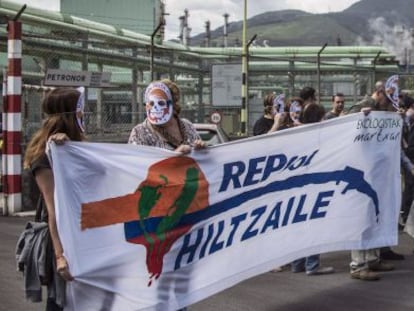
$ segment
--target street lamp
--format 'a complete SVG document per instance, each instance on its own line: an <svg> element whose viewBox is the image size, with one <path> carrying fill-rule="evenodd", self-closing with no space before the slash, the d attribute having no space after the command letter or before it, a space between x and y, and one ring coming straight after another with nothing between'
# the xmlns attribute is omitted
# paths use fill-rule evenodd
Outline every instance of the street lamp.
<svg viewBox="0 0 414 311"><path fill-rule="evenodd" d="M242 56L242 86L241 95L242 99L241 106L241 134L247 136L247 124L246 126L247 118L247 109L246 111L247 103L247 51L248 47L246 42L247 22L247 0L243 0L244 6L243 23L242 34L242 51L243 49Z"/></svg>
<svg viewBox="0 0 414 311"><path fill-rule="evenodd" d="M321 81L320 64L320 56L321 54L328 44L329 43L325 43L319 51L318 50L317 57L317 70L318 88L318 104L320 104L321 92Z"/></svg>
<svg viewBox="0 0 414 311"><path fill-rule="evenodd" d="M381 53L381 51L379 51L373 61L373 82L375 85L376 81L376 65Z"/></svg>
<svg viewBox="0 0 414 311"><path fill-rule="evenodd" d="M165 23L164 20L162 20L155 29L151 35L151 39L150 54L150 69L151 81L155 80L154 79L154 39L157 33L160 29Z"/></svg>

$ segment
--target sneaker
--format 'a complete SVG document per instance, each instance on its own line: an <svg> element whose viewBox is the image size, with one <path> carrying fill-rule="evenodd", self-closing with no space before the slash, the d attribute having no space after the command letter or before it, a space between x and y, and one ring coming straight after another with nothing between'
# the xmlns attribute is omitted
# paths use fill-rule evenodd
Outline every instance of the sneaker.
<svg viewBox="0 0 414 311"><path fill-rule="evenodd" d="M393 264L384 262L382 261L378 261L374 263L369 263L368 265L370 270L375 271L385 271L383 272L394 270L395 268Z"/></svg>
<svg viewBox="0 0 414 311"><path fill-rule="evenodd" d="M405 260L405 259L404 255L398 254L391 250L387 250L387 251L381 253L380 255L381 259L386 260Z"/></svg>
<svg viewBox="0 0 414 311"><path fill-rule="evenodd" d="M334 273L335 271L333 267L322 267L320 266L313 270L307 271L306 270L306 274L309 276L316 275L322 275Z"/></svg>
<svg viewBox="0 0 414 311"><path fill-rule="evenodd" d="M356 279L367 281L373 281L380 280L380 276L379 274L374 272L367 269L363 269L365 270L361 270L351 271L350 274L351 278Z"/></svg>
<svg viewBox="0 0 414 311"><path fill-rule="evenodd" d="M279 266L281 267L277 267L271 270L270 272L275 273L282 272L283 271L283 267Z"/></svg>

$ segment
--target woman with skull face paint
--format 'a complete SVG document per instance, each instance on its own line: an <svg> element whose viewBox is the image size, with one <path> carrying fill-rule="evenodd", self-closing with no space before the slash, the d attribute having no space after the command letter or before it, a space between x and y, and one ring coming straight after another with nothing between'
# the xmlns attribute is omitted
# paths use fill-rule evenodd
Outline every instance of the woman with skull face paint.
<svg viewBox="0 0 414 311"><path fill-rule="evenodd" d="M64 250L57 230L55 214L54 199L54 182L52 169L46 154L46 149L48 141L53 141L58 144L62 144L65 140L80 141L84 140L84 126L83 122L84 100L84 89L57 88L49 92L42 103L42 109L46 116L41 128L34 134L26 149L24 163L24 167L30 170L34 177L40 191L40 195L36 217L36 221L44 221L48 223L50 237L52 244L51 254L47 255L54 261L46 268L50 270L51 278L48 284L48 297L46 310L63 310L65 301L64 290L64 282L74 280L69 270L69 265L64 255Z"/></svg>
<svg viewBox="0 0 414 311"><path fill-rule="evenodd" d="M206 148L205 144L201 139L192 123L186 119L180 118L179 115L181 109L179 105L180 95L180 91L177 85L169 79L164 79L160 81L155 81L149 84L145 92L146 113L147 117L144 121L133 128L130 135L128 143L132 144L152 146L176 151L185 154L191 152L192 148L197 149ZM167 281L161 279L159 285L162 288L173 285L174 282L179 282L179 280ZM177 311L183 311L187 308L184 308ZM181 291L185 289L181 285Z"/></svg>
<svg viewBox="0 0 414 311"><path fill-rule="evenodd" d="M273 126L269 132L279 131L301 125L302 124L299 120L303 105L303 100L297 97L294 97L286 102L282 107L284 110L279 112L275 117Z"/></svg>
<svg viewBox="0 0 414 311"><path fill-rule="evenodd" d="M177 85L168 79L159 81L155 81L149 84L145 92L146 113L147 117L144 121L133 128L130 135L128 143L140 145L144 145L153 146L176 151L185 154L190 152L192 148L197 149L204 148L205 144L201 139L190 121L179 117L180 107L178 103L180 99L180 91Z"/></svg>

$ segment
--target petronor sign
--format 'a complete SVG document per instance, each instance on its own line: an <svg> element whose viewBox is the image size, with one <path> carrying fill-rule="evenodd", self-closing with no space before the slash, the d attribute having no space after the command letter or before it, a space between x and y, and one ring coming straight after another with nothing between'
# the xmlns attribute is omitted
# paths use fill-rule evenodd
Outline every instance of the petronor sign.
<svg viewBox="0 0 414 311"><path fill-rule="evenodd" d="M110 80L111 78L111 72L103 72L81 71L71 71L56 69L49 69L46 73L44 79L44 85L49 86L72 86L76 87L80 86L91 87L106 87L111 86Z"/></svg>

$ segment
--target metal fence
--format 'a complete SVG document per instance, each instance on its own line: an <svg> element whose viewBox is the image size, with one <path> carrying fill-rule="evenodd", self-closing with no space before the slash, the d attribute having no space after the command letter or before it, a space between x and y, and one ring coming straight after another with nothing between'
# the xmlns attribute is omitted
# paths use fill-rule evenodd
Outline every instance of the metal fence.
<svg viewBox="0 0 414 311"><path fill-rule="evenodd" d="M149 45L147 38L142 35L116 29L111 26L90 22L80 19L66 21L51 13L33 13L23 14L22 53L22 143L23 150L33 134L40 126L42 121L41 102L48 88L45 84L45 74L52 69L100 73L109 72L111 76L111 83L102 87L88 87L86 97L85 120L89 141L126 142L132 128L144 119L143 92L151 77L162 78L169 78L177 82L181 90L182 116L193 122L209 122L209 116L218 109L222 116L222 126L231 135L240 135L240 107L213 107L211 101L212 89L210 71L212 63L241 62L242 54L235 49L225 57L208 51L192 52L171 43ZM321 80L321 95L326 104L330 95L339 90L351 97L354 102L371 89L376 78L389 75L389 71L381 71L380 67L365 65L359 67L356 59L348 65L335 66L330 63L320 63L322 76L317 76L316 59L311 54L299 60L293 49L291 57L279 58L276 62L274 56L259 56L252 50L249 59L248 85L250 89L248 111L248 129L251 130L253 123L262 112L262 97L273 90L282 91L290 96L297 95L301 87L307 85L316 87L316 81ZM7 65L7 27L0 27L0 63ZM30 200L23 200L24 208L32 208L33 204ZM408 88L414 88L411 81Z"/></svg>

